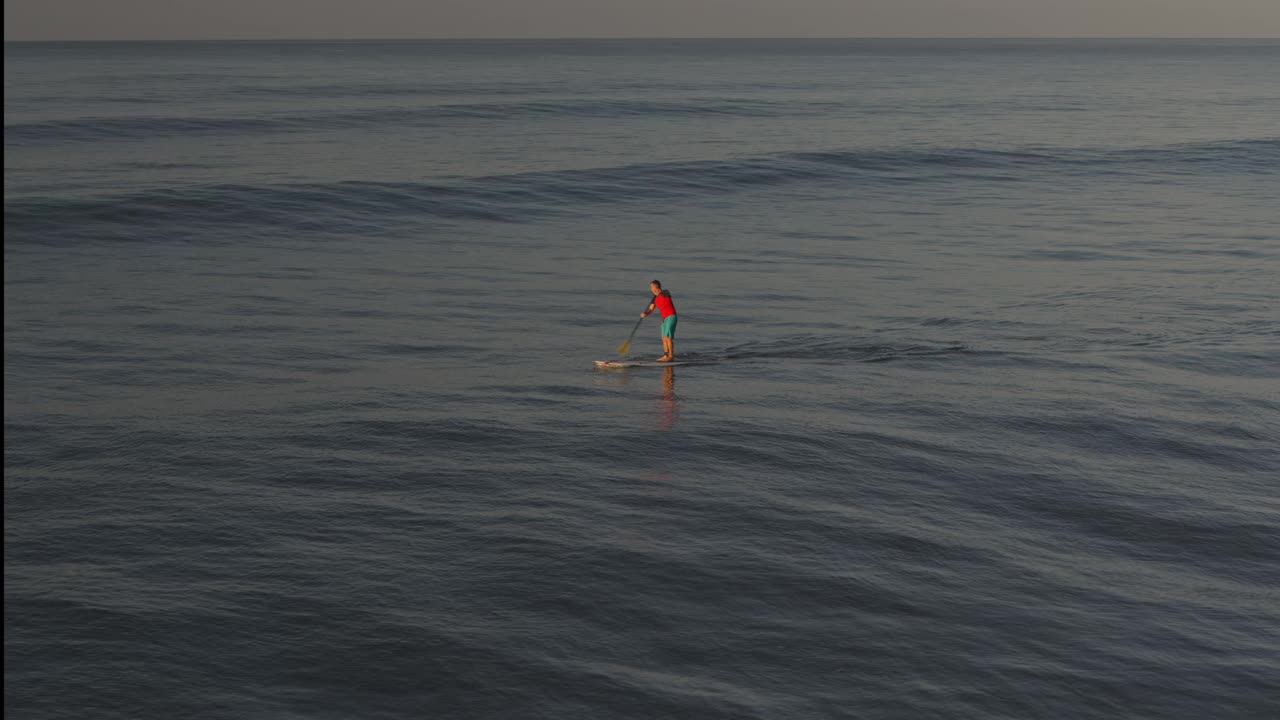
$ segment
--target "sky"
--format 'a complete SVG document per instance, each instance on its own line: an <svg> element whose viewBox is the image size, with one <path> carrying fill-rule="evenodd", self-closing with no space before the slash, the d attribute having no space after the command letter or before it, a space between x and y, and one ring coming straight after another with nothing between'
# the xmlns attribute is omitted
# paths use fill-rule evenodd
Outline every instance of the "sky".
<svg viewBox="0 0 1280 720"><path fill-rule="evenodd" d="M384 38L730 37L1280 37L1280 0L4 0L5 40L337 39Z"/></svg>

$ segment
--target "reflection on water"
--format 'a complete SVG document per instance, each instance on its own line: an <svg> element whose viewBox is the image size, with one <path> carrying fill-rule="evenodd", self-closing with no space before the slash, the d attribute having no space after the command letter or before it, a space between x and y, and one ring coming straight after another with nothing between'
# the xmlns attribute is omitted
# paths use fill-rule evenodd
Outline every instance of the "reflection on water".
<svg viewBox="0 0 1280 720"><path fill-rule="evenodd" d="M658 427L659 431L667 431L673 429L678 420L679 400L675 392L675 367L668 367L663 369L662 384L662 392L660 396L660 407Z"/></svg>
<svg viewBox="0 0 1280 720"><path fill-rule="evenodd" d="M674 428L678 421L679 409L679 398L675 390L675 367L666 367L662 369L660 393L656 396L658 400L657 411L657 430L665 432ZM631 368L609 368L595 373L592 380L595 385L624 386L630 385L636 379L646 381L641 385L649 383L649 373L644 372L633 375Z"/></svg>
<svg viewBox="0 0 1280 720"><path fill-rule="evenodd" d="M630 384L631 380L631 374L628 368L615 369L611 368L604 369L598 368L594 371L593 383L596 385L611 386L625 386Z"/></svg>
<svg viewBox="0 0 1280 720"><path fill-rule="evenodd" d="M663 369L661 381L661 391L657 396L657 421L656 428L658 432L666 432L673 429L679 420L679 399L675 391L675 367L667 367ZM654 482L666 484L673 482L673 476L665 453L658 453L654 455L657 465L650 473L649 479Z"/></svg>

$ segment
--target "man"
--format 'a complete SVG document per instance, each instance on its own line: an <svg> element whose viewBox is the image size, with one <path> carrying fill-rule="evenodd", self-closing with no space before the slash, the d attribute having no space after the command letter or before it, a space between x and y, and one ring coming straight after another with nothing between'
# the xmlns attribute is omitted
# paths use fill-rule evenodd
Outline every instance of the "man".
<svg viewBox="0 0 1280 720"><path fill-rule="evenodd" d="M674 360L674 336L677 323L677 315L670 292L662 288L661 283L657 280L653 280L649 286L655 298L642 313L641 318L647 317L656 308L662 316L661 335L664 351L664 355L656 360L660 362L669 362Z"/></svg>

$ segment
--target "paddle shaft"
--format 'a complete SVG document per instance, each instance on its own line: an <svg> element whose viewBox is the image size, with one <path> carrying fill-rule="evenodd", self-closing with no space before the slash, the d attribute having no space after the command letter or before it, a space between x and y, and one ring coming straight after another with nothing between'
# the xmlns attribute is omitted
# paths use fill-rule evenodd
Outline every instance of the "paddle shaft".
<svg viewBox="0 0 1280 720"><path fill-rule="evenodd" d="M637 322L633 329L629 335L628 339L628 343L630 343L637 331L640 326L644 321L645 317L641 317Z"/></svg>
<svg viewBox="0 0 1280 720"><path fill-rule="evenodd" d="M636 323L627 340L619 346L619 354L626 354L627 351L640 325L645 318L642 316Z"/></svg>

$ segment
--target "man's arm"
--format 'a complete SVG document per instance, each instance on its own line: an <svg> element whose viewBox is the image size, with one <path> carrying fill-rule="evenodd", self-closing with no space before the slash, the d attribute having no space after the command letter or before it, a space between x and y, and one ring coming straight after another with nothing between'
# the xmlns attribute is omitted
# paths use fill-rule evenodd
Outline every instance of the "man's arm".
<svg viewBox="0 0 1280 720"><path fill-rule="evenodd" d="M652 312L655 308L655 302L650 302L645 311L641 313L640 317L645 317Z"/></svg>

